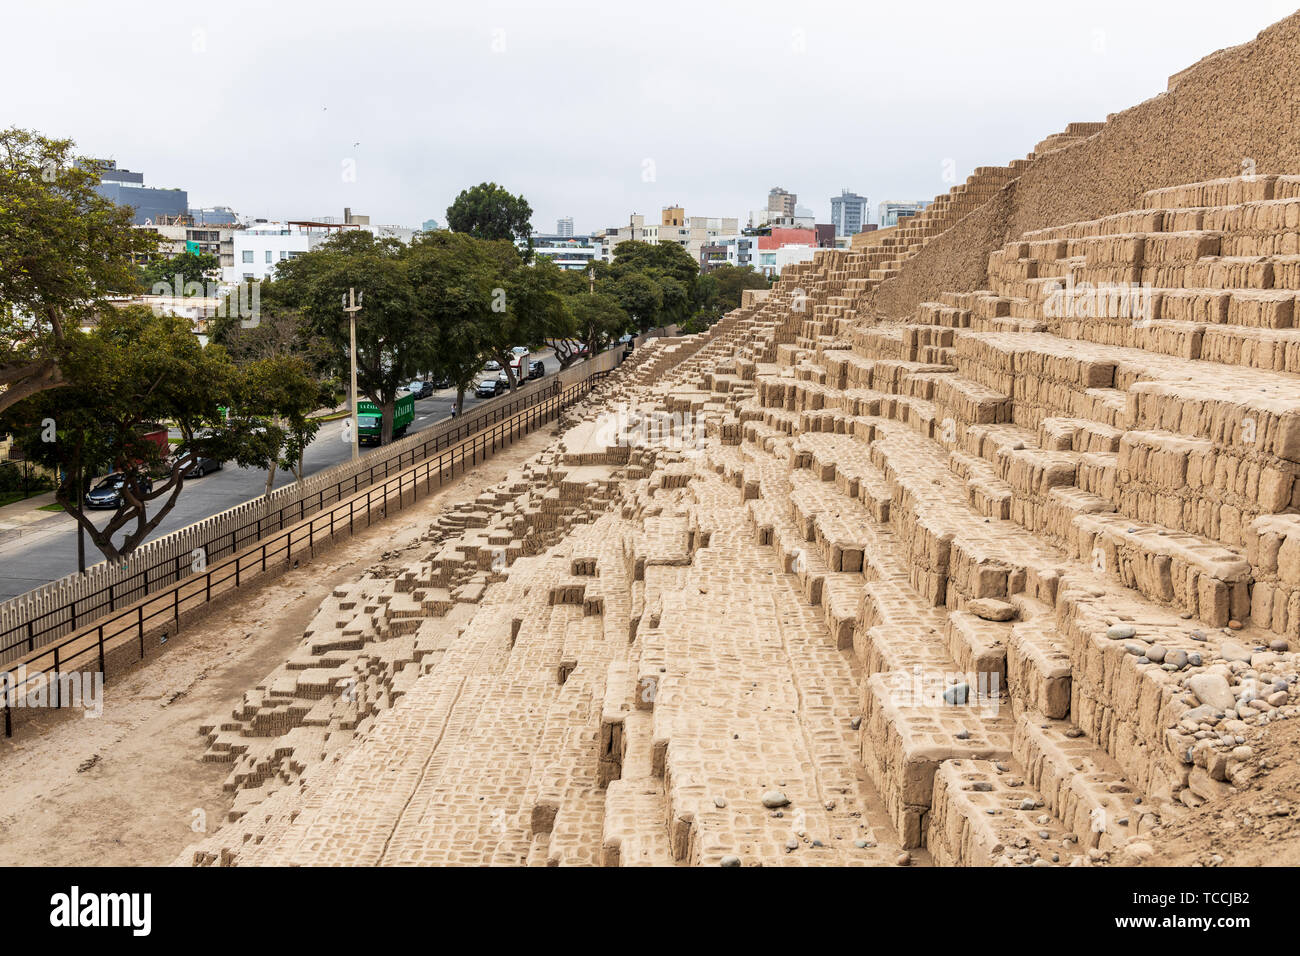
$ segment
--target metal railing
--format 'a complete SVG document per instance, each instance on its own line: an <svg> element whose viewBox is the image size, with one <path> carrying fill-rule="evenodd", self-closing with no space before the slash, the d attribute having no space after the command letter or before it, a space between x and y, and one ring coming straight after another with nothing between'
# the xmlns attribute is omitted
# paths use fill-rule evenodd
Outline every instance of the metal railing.
<svg viewBox="0 0 1300 956"><path fill-rule="evenodd" d="M388 476L394 469L386 468L363 493L360 489L327 509L324 498L312 514L262 537L240 551L192 573L122 608L111 608L108 613L62 639L39 646L27 636L0 648L0 654L22 649L27 653L15 662L24 674L16 681L9 669L0 673L6 736L12 736L12 704L26 685L38 679L52 682L51 705L59 708L59 675L85 667L91 655L106 680L106 653L118 652L125 645L138 641L138 661L146 655L146 634L172 623L178 628L183 617L244 586L280 564L287 568L345 530L351 535L363 520L367 526L434 489L485 458L558 415L565 408L584 397L609 370L594 373L562 391L549 389L550 397L535 401L482 431L464 436L453 448L441 435L429 442L429 454ZM488 416L478 416L464 423L468 429ZM70 607L48 612L76 614Z"/></svg>
<svg viewBox="0 0 1300 956"><path fill-rule="evenodd" d="M10 660L15 651L29 651L98 618L188 576L200 550L204 564L218 560L315 513L422 460L489 425L550 400L556 394L570 394L559 376L539 388L529 388L520 396L491 401L479 411L444 420L428 430L432 433L423 441L414 441L420 433L405 438L395 455L371 454L360 460L374 459L365 470L334 466L351 473L314 491L306 490L273 510L243 517L232 514L233 526L185 543L187 548L132 569L99 587L43 609L34 607L15 623L0 624L0 663ZM591 373L579 381L588 383L608 370ZM328 471L313 478L328 477ZM246 508L248 502L230 512ZM184 528L172 535L185 534Z"/></svg>

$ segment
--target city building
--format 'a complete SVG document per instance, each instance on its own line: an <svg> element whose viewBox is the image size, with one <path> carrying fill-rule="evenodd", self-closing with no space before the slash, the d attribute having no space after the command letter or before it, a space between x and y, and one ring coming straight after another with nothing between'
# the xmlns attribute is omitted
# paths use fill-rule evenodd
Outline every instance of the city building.
<svg viewBox="0 0 1300 956"><path fill-rule="evenodd" d="M258 218L233 236L233 264L222 270L223 281L234 284L244 281L259 281L272 278L275 268L280 262L295 258L315 248L340 231L364 228L362 224L315 221L270 221Z"/></svg>
<svg viewBox="0 0 1300 956"><path fill-rule="evenodd" d="M608 229L601 239L601 260L612 261L617 243L633 240L652 243L673 242L681 246L696 261L700 261L701 250L714 237L739 233L739 220L735 218L719 217L687 216L683 207L672 206L662 209L659 224L647 223L643 215L632 213L628 226Z"/></svg>
<svg viewBox="0 0 1300 956"><path fill-rule="evenodd" d="M793 217L795 213L795 208L797 201L797 195L779 187L774 187L769 192L767 207L769 219Z"/></svg>
<svg viewBox="0 0 1300 956"><path fill-rule="evenodd" d="M439 230L441 227L436 219L426 219L422 224L421 230L425 232L433 232Z"/></svg>
<svg viewBox="0 0 1300 956"><path fill-rule="evenodd" d="M124 169L119 169L114 160L91 160L86 163L99 173L100 182L95 188L100 194L118 205L131 207L133 211L133 222L137 225L150 225L160 221L175 221L189 218L188 195L185 190L176 188L169 189L145 186L143 174Z"/></svg>
<svg viewBox="0 0 1300 956"><path fill-rule="evenodd" d="M602 258L604 236L599 235L591 236L577 236L557 234L532 234L533 255L550 259L560 268L576 271L585 270L592 261ZM521 250L528 244L522 240L516 243Z"/></svg>
<svg viewBox="0 0 1300 956"><path fill-rule="evenodd" d="M884 201L879 204L879 228L887 228L896 225L900 216L914 216L932 203L929 199L921 201Z"/></svg>
<svg viewBox="0 0 1300 956"><path fill-rule="evenodd" d="M702 270L707 272L725 263L740 267L748 266L767 276L779 276L784 267L796 262L810 261L818 248L819 229L772 227L759 231L733 235L719 236L702 245L699 257ZM820 231L821 239L828 235L829 225L824 225Z"/></svg>
<svg viewBox="0 0 1300 956"><path fill-rule="evenodd" d="M244 228L239 225L218 227L194 224L193 218L187 216L180 222L136 226L135 228L150 232L157 236L159 241L157 256L169 258L186 253L211 255L216 259L223 269L235 266L234 236Z"/></svg>
<svg viewBox="0 0 1300 956"><path fill-rule="evenodd" d="M869 220L869 202L867 197L843 189L839 197L831 197L831 221L837 236L850 236L861 232Z"/></svg>
<svg viewBox="0 0 1300 956"><path fill-rule="evenodd" d="M331 216L318 216L306 221L318 224L333 226L337 225L356 226L371 232L377 239L394 238L408 245L420 230L408 227L390 224L374 224L370 222L371 217L367 215L354 214L350 207L344 207L342 219Z"/></svg>
<svg viewBox="0 0 1300 956"><path fill-rule="evenodd" d="M572 237L574 234L574 225L572 217L562 217L557 220L556 235L560 237Z"/></svg>
<svg viewBox="0 0 1300 956"><path fill-rule="evenodd" d="M226 206L214 206L216 207L190 208L188 214L194 226L234 226L238 224L238 217L234 210Z"/></svg>

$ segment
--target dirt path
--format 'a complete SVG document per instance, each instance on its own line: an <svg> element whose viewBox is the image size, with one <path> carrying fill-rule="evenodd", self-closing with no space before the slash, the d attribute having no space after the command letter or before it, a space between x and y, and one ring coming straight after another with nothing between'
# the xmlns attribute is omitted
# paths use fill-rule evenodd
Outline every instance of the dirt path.
<svg viewBox="0 0 1300 956"><path fill-rule="evenodd" d="M337 583L356 579L385 553L413 546L439 509L472 499L553 440L550 427L533 433L419 504L363 532L312 562L280 576L242 601L230 603L173 638L167 653L105 688L103 716L91 720L70 712L54 713L26 723L13 741L0 741L0 865L153 865L170 863L204 829L212 831L232 802L222 788L228 764L200 762L204 748L198 725L233 709L242 697L294 649L322 599Z"/></svg>

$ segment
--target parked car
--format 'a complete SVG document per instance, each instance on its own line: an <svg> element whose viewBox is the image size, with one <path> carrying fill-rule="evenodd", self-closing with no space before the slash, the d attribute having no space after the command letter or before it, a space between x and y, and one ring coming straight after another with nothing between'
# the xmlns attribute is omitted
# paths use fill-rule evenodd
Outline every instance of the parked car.
<svg viewBox="0 0 1300 956"><path fill-rule="evenodd" d="M194 459L190 465L183 473L183 477L187 479L200 478L211 472L221 470L223 466L223 462L217 459L200 455ZM182 449L178 449L177 458L183 457L186 452Z"/></svg>
<svg viewBox="0 0 1300 956"><path fill-rule="evenodd" d="M434 382L427 380L414 380L408 384L407 389L416 399L422 399L431 396L434 391Z"/></svg>
<svg viewBox="0 0 1300 956"><path fill-rule="evenodd" d="M529 368L527 377L529 381L542 378L545 374L545 367L543 361L534 361L529 363Z"/></svg>
<svg viewBox="0 0 1300 956"><path fill-rule="evenodd" d="M447 377L443 376L432 380L432 385L435 390L443 390L452 387L454 383Z"/></svg>
<svg viewBox="0 0 1300 956"><path fill-rule="evenodd" d="M496 372L501 371L502 367L500 363L496 360L489 360L485 366L485 371L492 372Z"/></svg>
<svg viewBox="0 0 1300 956"><path fill-rule="evenodd" d="M107 476L86 494L84 501L87 508L118 508L122 502L121 490L126 481L126 475L120 472L116 472ZM146 494L152 491L152 481L147 476L139 475L137 479L139 490Z"/></svg>
<svg viewBox="0 0 1300 956"><path fill-rule="evenodd" d="M476 391L476 397L483 398L495 397L507 388L507 383L499 379L491 378L485 378L479 382Z"/></svg>

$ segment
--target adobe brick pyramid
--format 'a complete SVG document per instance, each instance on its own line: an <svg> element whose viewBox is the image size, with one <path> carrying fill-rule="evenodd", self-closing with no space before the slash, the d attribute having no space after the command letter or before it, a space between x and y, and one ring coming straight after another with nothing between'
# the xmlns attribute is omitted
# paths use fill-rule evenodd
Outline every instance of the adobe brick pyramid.
<svg viewBox="0 0 1300 956"><path fill-rule="evenodd" d="M209 760L230 762L235 806L220 828L186 851L179 864L820 865L1115 865L1147 860L1170 828L1250 785L1269 742L1300 713L1300 314L1300 161L1283 128L1240 133L1234 115L1257 101L1300 103L1293 63L1300 30L1294 17L1175 76L1169 92L1100 124L1075 124L1011 166L984 169L914 220L793 269L704 334L645 345L562 423L551 447L473 503L437 516L416 562L377 568L325 598L298 651L246 697L242 708L203 727ZM1215 150L1169 158L1164 135L1199 115ZM1061 203L1093 203L1094 217L1060 219ZM1188 170L1238 172L1249 155L1247 174L1170 181Z"/></svg>

